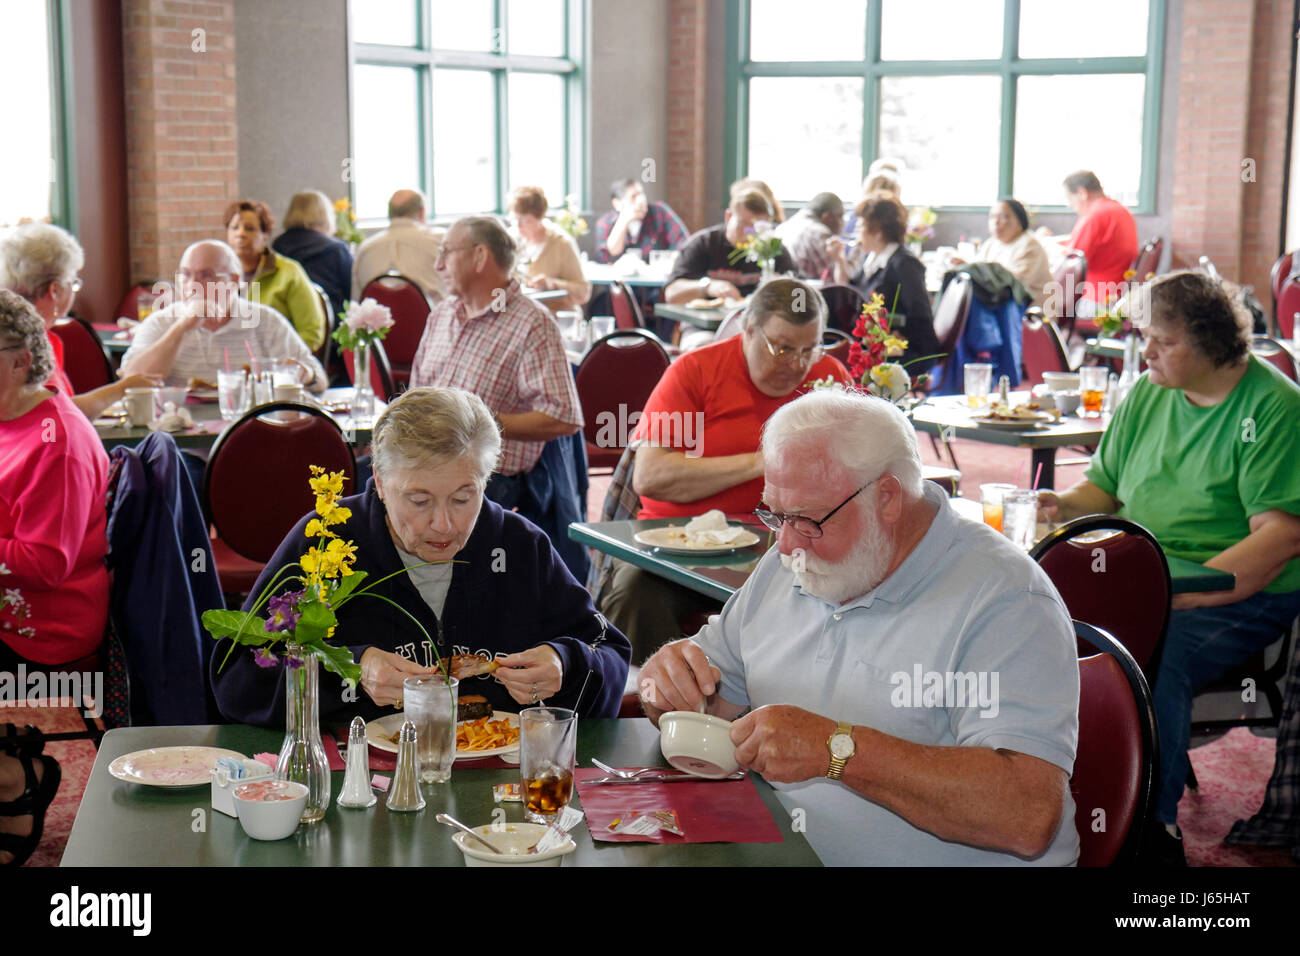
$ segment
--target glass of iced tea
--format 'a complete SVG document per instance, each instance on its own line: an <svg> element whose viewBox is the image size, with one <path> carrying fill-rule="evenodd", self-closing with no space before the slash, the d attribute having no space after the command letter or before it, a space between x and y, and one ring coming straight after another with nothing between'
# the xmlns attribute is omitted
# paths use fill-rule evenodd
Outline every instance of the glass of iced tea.
<svg viewBox="0 0 1300 956"><path fill-rule="evenodd" d="M980 485L980 491L984 523L1001 533L1003 522L1003 498L1005 494L1015 490L1015 485L1008 483L986 483Z"/></svg>
<svg viewBox="0 0 1300 956"><path fill-rule="evenodd" d="M521 787L526 818L533 823L550 823L569 802L573 791L573 776L577 728L577 715L573 710L551 707L535 707L520 711L520 759Z"/></svg>
<svg viewBox="0 0 1300 956"><path fill-rule="evenodd" d="M1079 371L1080 377L1081 404L1084 417L1100 417L1106 390L1109 369L1105 366L1082 366Z"/></svg>

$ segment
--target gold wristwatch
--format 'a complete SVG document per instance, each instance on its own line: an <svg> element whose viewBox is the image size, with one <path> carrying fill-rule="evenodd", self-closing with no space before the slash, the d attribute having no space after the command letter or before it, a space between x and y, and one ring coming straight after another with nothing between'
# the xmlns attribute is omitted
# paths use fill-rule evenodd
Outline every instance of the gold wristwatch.
<svg viewBox="0 0 1300 956"><path fill-rule="evenodd" d="M840 721L831 737L827 741L827 747L831 756L830 765L826 775L830 779L840 780L847 761L854 755L856 747L852 734L852 726L846 722Z"/></svg>

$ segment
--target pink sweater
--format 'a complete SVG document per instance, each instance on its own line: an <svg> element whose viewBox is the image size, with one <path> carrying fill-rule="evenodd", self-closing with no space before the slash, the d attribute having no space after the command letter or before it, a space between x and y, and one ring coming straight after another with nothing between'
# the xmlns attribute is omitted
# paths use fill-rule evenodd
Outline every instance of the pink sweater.
<svg viewBox="0 0 1300 956"><path fill-rule="evenodd" d="M28 620L15 622L10 608L0 612L0 638L22 657L46 665L67 663L91 654L102 643L108 614L109 575L104 561L107 550L105 504L109 459L92 425L64 393L52 396L13 421L0 421L0 561L11 573L0 576L0 588L19 590L31 610ZM19 628L33 628L32 637L16 633Z"/></svg>

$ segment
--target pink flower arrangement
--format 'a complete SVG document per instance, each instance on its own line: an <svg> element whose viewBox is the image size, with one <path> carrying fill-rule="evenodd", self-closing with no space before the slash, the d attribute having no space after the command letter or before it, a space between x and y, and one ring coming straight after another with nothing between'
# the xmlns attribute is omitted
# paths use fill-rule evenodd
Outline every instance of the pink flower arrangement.
<svg viewBox="0 0 1300 956"><path fill-rule="evenodd" d="M358 302L350 302L334 335L341 347L347 350L354 350L360 345L383 339L394 323L390 309L370 297Z"/></svg>

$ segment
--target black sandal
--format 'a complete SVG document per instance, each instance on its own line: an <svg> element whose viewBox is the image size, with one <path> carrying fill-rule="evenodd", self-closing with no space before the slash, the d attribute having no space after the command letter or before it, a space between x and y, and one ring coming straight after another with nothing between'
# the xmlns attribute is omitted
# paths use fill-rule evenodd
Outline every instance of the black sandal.
<svg viewBox="0 0 1300 956"><path fill-rule="evenodd" d="M7 866L19 867L28 860L39 844L43 831L46 813L56 794L61 781L61 768L54 758L47 756L36 757L44 767L44 776L38 781L33 766L33 756L21 754L18 758L23 766L25 777L25 790L16 800L0 804L0 816L9 817L32 816L31 832L25 836L8 833L0 833L0 851L11 853L12 857Z"/></svg>
<svg viewBox="0 0 1300 956"><path fill-rule="evenodd" d="M32 725L27 725L23 728L24 733L20 734L16 725L12 723L0 724L0 752L15 757L27 756L32 757L40 756L44 752L45 739L41 731Z"/></svg>

